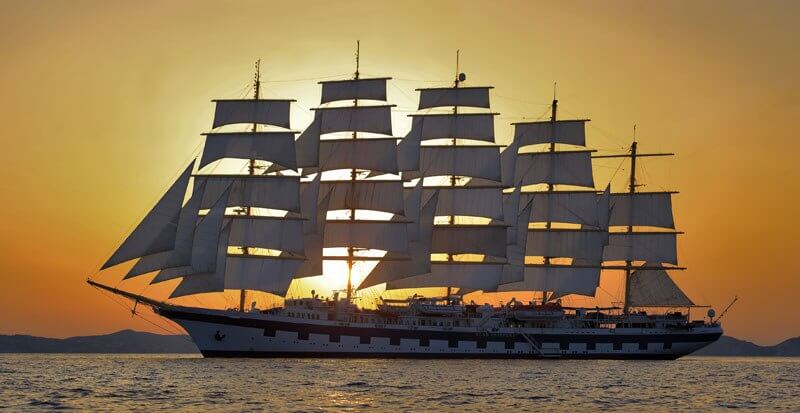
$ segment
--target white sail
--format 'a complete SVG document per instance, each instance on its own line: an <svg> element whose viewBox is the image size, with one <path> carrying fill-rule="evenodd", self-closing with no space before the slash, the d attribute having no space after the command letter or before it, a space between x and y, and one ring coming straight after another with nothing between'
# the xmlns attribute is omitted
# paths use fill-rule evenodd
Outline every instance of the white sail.
<svg viewBox="0 0 800 413"><path fill-rule="evenodd" d="M205 185L200 185L192 194L188 202L185 204L180 213L176 231L175 247L171 250L144 256L129 270L125 277L127 279L158 270L175 267L186 266L191 265L191 251L195 228L198 221L198 216L200 205L204 190Z"/></svg>
<svg viewBox="0 0 800 413"><path fill-rule="evenodd" d="M528 233L526 254L530 256L553 257L566 257L600 261L603 256L603 248L608 242L609 234L604 231L561 229L531 229Z"/></svg>
<svg viewBox="0 0 800 413"><path fill-rule="evenodd" d="M387 139L349 139L321 140L319 152L319 170L324 171L355 168L394 174L398 173L397 147L395 138Z"/></svg>
<svg viewBox="0 0 800 413"><path fill-rule="evenodd" d="M613 226L648 226L668 228L675 228L672 210L671 193L666 192L660 193L640 193L630 194L612 194L611 201L612 210L609 224Z"/></svg>
<svg viewBox="0 0 800 413"><path fill-rule="evenodd" d="M487 87L432 88L416 89L420 92L419 105L419 109L423 109L446 106L461 106L481 108L490 108L489 90L493 88L489 86Z"/></svg>
<svg viewBox="0 0 800 413"><path fill-rule="evenodd" d="M245 175L196 175L195 180L195 188L205 181L206 187L201 205L201 209L208 209L230 186L230 195L228 199L228 206L245 206L275 209L300 213L299 190L299 176Z"/></svg>
<svg viewBox="0 0 800 413"><path fill-rule="evenodd" d="M420 141L433 139L450 138L477 140L495 143L494 124L494 114L490 113L465 113L463 114L428 114L424 115L420 114L410 115L412 118L412 128L408 135L412 135L412 140Z"/></svg>
<svg viewBox="0 0 800 413"><path fill-rule="evenodd" d="M432 252L437 253L460 254L484 254L499 257L505 257L506 253L506 227L503 225L438 225L434 227L432 238Z"/></svg>
<svg viewBox="0 0 800 413"><path fill-rule="evenodd" d="M394 280L429 272L431 267L430 257L431 253L431 242L435 212L439 194L435 192L419 211L419 219L412 224L418 228L414 232L418 235L417 239L409 242L409 250L410 260L395 261L389 260L380 261L358 287L362 289ZM415 193L411 192L410 197L414 197ZM413 198L409 202L414 203Z"/></svg>
<svg viewBox="0 0 800 413"><path fill-rule="evenodd" d="M333 181L321 182L325 192L331 192L330 210L355 209L372 210L400 214L404 214L403 187L402 181L396 180L358 180L354 181Z"/></svg>
<svg viewBox="0 0 800 413"><path fill-rule="evenodd" d="M609 237L609 243L605 248L603 255L603 261L646 261L656 263L668 263L677 265L677 249L676 240L677 234L668 232L659 233L649 232L633 232L631 233L611 233Z"/></svg>
<svg viewBox="0 0 800 413"><path fill-rule="evenodd" d="M571 151L567 152L534 152L520 154L516 162L515 180L517 184L525 185L538 184L569 185L592 187L594 186L590 151Z"/></svg>
<svg viewBox="0 0 800 413"><path fill-rule="evenodd" d="M326 224L324 243L324 247L352 247L374 249L402 253L408 253L408 242L405 222L394 221L341 220L328 220Z"/></svg>
<svg viewBox="0 0 800 413"><path fill-rule="evenodd" d="M419 235L420 215L424 205L428 205L429 200L436 196L438 201L438 193L429 193L424 204L423 203L424 182L421 178L415 186L403 189L403 199L404 217L411 222L407 227L408 237L409 241L416 241ZM395 219L400 219L400 215L395 215ZM431 217L431 222L433 221L433 217Z"/></svg>
<svg viewBox="0 0 800 413"><path fill-rule="evenodd" d="M375 106L340 107L320 108L315 108L315 117L319 123L319 133L323 134L339 132L364 132L388 135L392 135L391 110L392 105Z"/></svg>
<svg viewBox="0 0 800 413"><path fill-rule="evenodd" d="M502 187L479 187L463 186L447 187L444 186L440 187L428 187L424 189L423 199L428 199L434 191L439 191L439 196L438 205L436 213L437 216L464 216L485 217L503 221L504 213L502 191Z"/></svg>
<svg viewBox="0 0 800 413"><path fill-rule="evenodd" d="M693 306L694 304L675 283L666 271L660 270L636 270L630 275L628 302L630 306L657 306L672 307Z"/></svg>
<svg viewBox="0 0 800 413"><path fill-rule="evenodd" d="M597 204L598 219L598 223L597 227L607 231L609 227L609 223L611 212L611 199L610 184L608 184L605 190L599 196Z"/></svg>
<svg viewBox="0 0 800 413"><path fill-rule="evenodd" d="M525 256L528 236L528 224L530 217L532 207L532 203L528 202L522 210L517 216L515 224L506 232L511 236L507 240L507 262L503 267L500 279L498 285L508 283L522 281L524 277Z"/></svg>
<svg viewBox="0 0 800 413"><path fill-rule="evenodd" d="M216 263L216 253L218 244L229 194L229 190L226 190L214 204L208 214L201 218L195 229L192 245L191 260L191 266L195 272L202 273L214 271Z"/></svg>
<svg viewBox="0 0 800 413"><path fill-rule="evenodd" d="M290 122L290 106L293 100L265 100L238 99L234 100L214 100L216 106L213 124L213 128L225 125L242 123L247 124L259 124L272 125L285 128L289 128Z"/></svg>
<svg viewBox="0 0 800 413"><path fill-rule="evenodd" d="M562 121L547 121L533 122L515 123L514 141L519 142L520 147L538 144L547 144L551 143L560 144L567 144L579 146L585 146L585 124L586 120L566 120Z"/></svg>
<svg viewBox="0 0 800 413"><path fill-rule="evenodd" d="M248 256L228 256L225 277L225 289L248 290L253 290L266 292L281 296L285 296L291 282L295 277L296 272L303 263L304 259L298 258L262 257L252 255Z"/></svg>
<svg viewBox="0 0 800 413"><path fill-rule="evenodd" d="M594 296L599 285L600 273L599 265L595 267L579 267L554 265L550 266L533 266L527 265L524 270L524 279L518 282L503 284L498 287L498 291L549 291L559 296L574 294L589 296Z"/></svg>
<svg viewBox="0 0 800 413"><path fill-rule="evenodd" d="M517 227L517 221L520 210L522 198L521 188L515 187L512 193L503 193L503 223L512 227ZM509 232L507 244L515 243L516 238ZM527 199L525 203L521 205L526 205L530 203ZM510 227L509 231L513 230ZM527 228L527 221L525 225Z"/></svg>
<svg viewBox="0 0 800 413"><path fill-rule="evenodd" d="M294 277L299 278L321 275L323 272L323 246L326 224L326 218L330 198L330 194L326 194L319 203L315 219L316 223L314 231L304 231L305 260L297 270Z"/></svg>
<svg viewBox="0 0 800 413"><path fill-rule="evenodd" d="M201 293L214 292L220 292L224 291L228 243L229 225L225 225L220 234L215 255L215 269L211 272L199 274L193 274L193 276L182 278L175 290L170 294L170 298L174 298ZM168 279L178 278L180 276L176 276ZM158 282L154 280L150 283Z"/></svg>
<svg viewBox="0 0 800 413"><path fill-rule="evenodd" d="M295 142L296 160L297 166L303 168L318 166L320 141L320 123L319 116L315 116L311 124L305 128ZM279 167L271 168L267 172L273 172L284 169Z"/></svg>
<svg viewBox="0 0 800 413"><path fill-rule="evenodd" d="M412 126L412 128L401 141L397 144L398 169L401 171L414 171L419 169L420 148L421 140L421 135Z"/></svg>
<svg viewBox="0 0 800 413"><path fill-rule="evenodd" d="M533 202L531 222L553 222L578 224L596 227L600 226L597 202L598 198L595 191L563 192L554 191L552 192L526 192L522 194L524 200L529 200Z"/></svg>
<svg viewBox="0 0 800 413"><path fill-rule="evenodd" d="M499 284L504 264L490 263L462 262L455 261L443 263L432 263L429 273L387 282L387 290L395 289L437 287L453 287L474 290L495 290Z"/></svg>
<svg viewBox="0 0 800 413"><path fill-rule="evenodd" d="M159 271L150 283L154 284L182 277L211 273L217 264L215 252L220 242L221 232L220 228L226 228L224 237L226 249L230 231L230 223L224 223L225 203L230 192L226 190L219 198L208 214L200 218L194 231L190 253L190 261L188 265L165 268Z"/></svg>
<svg viewBox="0 0 800 413"><path fill-rule="evenodd" d="M500 155L501 169L501 181L503 186L510 187L515 186L514 179L516 163L518 156L519 142L514 141L502 151Z"/></svg>
<svg viewBox="0 0 800 413"><path fill-rule="evenodd" d="M320 196L321 184L321 174L317 174L313 180L308 182L301 182L300 187L300 194L301 214L305 221L303 225L303 234L307 234L316 232L318 228L317 224L318 208ZM323 194L328 194L326 190ZM324 209L327 211L327 207Z"/></svg>
<svg viewBox="0 0 800 413"><path fill-rule="evenodd" d="M326 103L345 100L351 100L360 99L386 101L386 85L388 78L367 78L365 79L355 79L328 81L319 82L322 86L322 90L321 103Z"/></svg>
<svg viewBox="0 0 800 413"><path fill-rule="evenodd" d="M494 146L421 146L419 171L409 171L404 173L404 178L411 179L420 177L447 176L452 175L486 179L497 182L501 182L501 170L499 154L499 148Z"/></svg>
<svg viewBox="0 0 800 413"><path fill-rule="evenodd" d="M194 164L193 160L133 231L103 265L100 270L146 255L172 250L175 244L177 228L183 201Z"/></svg>
<svg viewBox="0 0 800 413"><path fill-rule="evenodd" d="M231 227L229 241L229 245L272 249L286 252L304 254L303 231L304 221L299 219L288 219L281 217L237 216L231 218Z"/></svg>
<svg viewBox="0 0 800 413"><path fill-rule="evenodd" d="M239 133L211 133L206 135L206 140L199 166L201 168L217 160L225 158L252 159L273 162L289 169L297 169L297 164L295 150L295 137L293 132L243 132Z"/></svg>

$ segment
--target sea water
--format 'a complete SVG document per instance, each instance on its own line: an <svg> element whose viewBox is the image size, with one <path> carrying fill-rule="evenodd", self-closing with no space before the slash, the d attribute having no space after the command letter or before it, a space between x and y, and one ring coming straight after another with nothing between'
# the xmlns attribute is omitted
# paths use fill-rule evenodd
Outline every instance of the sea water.
<svg viewBox="0 0 800 413"><path fill-rule="evenodd" d="M227 359L203 359L196 355L44 354L0 354L0 408L10 411L64 409L96 411L414 411L495 411L512 412L616 410L621 411L699 411L738 408L774 411L800 411L800 358L721 358L689 357L674 361L445 360Z"/></svg>

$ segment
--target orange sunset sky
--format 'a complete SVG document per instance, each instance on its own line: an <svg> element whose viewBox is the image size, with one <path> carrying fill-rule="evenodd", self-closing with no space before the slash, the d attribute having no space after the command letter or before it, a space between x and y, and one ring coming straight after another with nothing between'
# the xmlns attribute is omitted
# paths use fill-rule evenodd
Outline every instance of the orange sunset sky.
<svg viewBox="0 0 800 413"><path fill-rule="evenodd" d="M547 112L556 81L561 117L589 117L588 144L602 154L625 150L637 123L640 150L676 152L676 158L646 160L640 176L647 190L679 190L673 201L678 225L680 261L689 270L672 274L694 302L715 306L718 313L737 295L741 298L722 322L727 334L768 345L800 334L800 312L792 306L800 295L800 271L793 261L798 252L800 168L797 120L800 116L800 20L800 2L750 1L593 2L471 1L258 1L216 2L194 1L4 1L0 4L0 159L3 229L0 250L0 334L19 333L59 337L109 332L125 328L159 331L84 283L87 276L114 283L121 272L97 275L97 269L201 146L201 133L210 130L213 112L212 98L241 98L252 78L253 61L262 58L263 93L268 97L294 98L293 127L300 130L312 119L308 110L319 102L318 79L345 79L354 71L354 42L361 40L362 74L394 77L389 86L389 100L399 106L394 119L395 135L403 136L411 125L405 115L416 106L416 87L448 85L455 72L455 49L461 49L461 65L470 85L493 84L492 107L501 114L495 122L499 143L511 141L511 122L538 118ZM614 189L622 190L627 170L616 161L597 162L595 178L599 189L611 180ZM608 299L620 292L615 274L605 275L600 294ZM129 287L142 292L141 283Z"/></svg>

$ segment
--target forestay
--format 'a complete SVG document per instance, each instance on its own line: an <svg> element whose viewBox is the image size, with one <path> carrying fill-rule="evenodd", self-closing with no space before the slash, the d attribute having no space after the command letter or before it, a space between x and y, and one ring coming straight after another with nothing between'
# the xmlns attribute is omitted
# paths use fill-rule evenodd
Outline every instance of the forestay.
<svg viewBox="0 0 800 413"><path fill-rule="evenodd" d="M290 122L290 106L293 100L258 100L243 99L239 100L214 100L216 106L213 124L213 128L225 125L242 123L247 124L260 124L271 125L285 128L289 128Z"/></svg>
<svg viewBox="0 0 800 413"><path fill-rule="evenodd" d="M295 140L294 133L288 132L243 132L241 133L215 133L207 134L199 168L202 168L210 163L220 159L227 158L250 159L273 162L285 168L296 169L297 165L295 150Z"/></svg>

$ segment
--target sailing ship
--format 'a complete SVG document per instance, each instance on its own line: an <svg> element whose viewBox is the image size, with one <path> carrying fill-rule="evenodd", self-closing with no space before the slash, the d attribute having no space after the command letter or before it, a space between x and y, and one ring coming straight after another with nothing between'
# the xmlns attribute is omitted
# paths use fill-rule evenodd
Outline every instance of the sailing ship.
<svg viewBox="0 0 800 413"><path fill-rule="evenodd" d="M696 307L667 273L678 270L676 239L670 192L640 192L635 163L642 158L669 154L639 152L635 138L628 153L601 156L586 147L586 119L559 119L555 95L549 120L514 124L514 139L507 147L495 144L495 116L490 107L490 86L463 86L466 76L458 71L452 86L419 89L418 113L411 114L412 129L402 138L392 136L392 105L386 102L388 77L361 77L358 50L353 78L321 82L321 101L309 126L299 135L289 127L291 99L262 99L258 62L251 99L216 100L212 132L206 133L202 155L190 164L100 269L133 262L124 278L151 276L150 285L179 279L169 298L239 290L239 305L224 309L186 306L148 297L88 279L88 284L141 303L185 329L205 357L344 357L677 359L716 341L723 331L712 309L706 319L692 320L689 309ZM286 297L293 280L322 275L324 261L347 262L347 288L331 296ZM626 287L622 306L584 308L561 305L565 295L596 296L602 271L623 271ZM616 157L628 160L630 174L626 191L595 190L593 159ZM390 290L438 287L447 292L441 296L411 295L404 299L381 298L368 307L358 291L383 284ZM465 294L476 292L536 293L527 303L513 298L499 306L464 301ZM209 166L226 158L245 162L247 174L218 174ZM253 291L285 298L281 306L265 309L246 302ZM353 278L354 266L373 267L358 285ZM220 131L231 124L245 128L235 131Z"/></svg>

